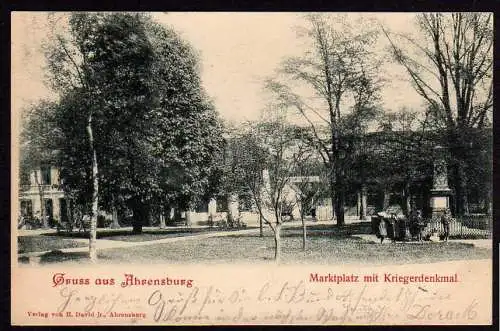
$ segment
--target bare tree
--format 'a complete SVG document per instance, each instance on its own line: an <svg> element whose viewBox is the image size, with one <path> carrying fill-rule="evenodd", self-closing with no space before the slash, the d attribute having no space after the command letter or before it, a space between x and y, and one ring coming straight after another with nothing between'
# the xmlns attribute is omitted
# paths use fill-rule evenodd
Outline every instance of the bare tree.
<svg viewBox="0 0 500 331"><path fill-rule="evenodd" d="M253 200L263 224L267 224L274 234L275 252L274 257L276 262L280 262L282 249L281 232L283 221L283 211L288 207L295 196L290 186L290 179L294 174L297 162L301 161L304 151L297 144L294 138L294 131L282 118L250 124L245 130L240 130L239 136L233 138L232 159L236 162L231 172L246 188Z"/></svg>
<svg viewBox="0 0 500 331"><path fill-rule="evenodd" d="M377 33L373 30L364 31L353 25L341 15L336 15L337 22L329 21L326 15L307 15L309 27L305 34L312 44L304 56L285 60L278 73L283 77L269 80L266 85L279 102L298 112L306 122L313 134L312 145L318 149L326 167L331 169L330 174L331 198L338 225L344 225L344 208L346 191L344 161L346 154L346 146L343 138L344 132L343 119L348 110L361 113L372 107L377 98L380 85L378 74L380 63L371 48L376 41ZM313 97L309 99L301 92L305 87L312 91ZM295 82L303 85L294 87ZM309 100L321 100L315 103Z"/></svg>
<svg viewBox="0 0 500 331"><path fill-rule="evenodd" d="M299 159L295 160L295 169L294 174L295 179L291 185L292 190L294 190L297 206L299 210L302 227L302 250L306 251L307 235L307 229L306 216L308 211L315 207L315 205L321 193L322 193L319 173L317 167L314 167L315 162L313 153L305 152L294 156Z"/></svg>
<svg viewBox="0 0 500 331"><path fill-rule="evenodd" d="M428 111L438 126L446 131L449 147L453 160L454 184L457 201L455 210L459 214L467 213L468 209L466 188L467 184L467 176L465 170L464 150L470 145L469 133L472 128L485 128L488 124L493 104L493 82L492 78L493 54L493 15L489 13L426 13L417 15L417 23L421 36L415 37L393 33L384 28L382 28L389 41L395 60L405 68L416 90L429 104Z"/></svg>

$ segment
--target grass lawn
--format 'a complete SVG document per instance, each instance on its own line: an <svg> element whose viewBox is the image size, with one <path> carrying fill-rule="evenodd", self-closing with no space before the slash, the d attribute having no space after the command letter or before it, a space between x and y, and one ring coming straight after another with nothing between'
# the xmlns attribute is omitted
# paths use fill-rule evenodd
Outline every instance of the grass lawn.
<svg viewBox="0 0 500 331"><path fill-rule="evenodd" d="M366 242L360 239L344 238L311 237L307 242L308 248L304 253L301 249L301 237L283 237L282 262L294 264L310 263L327 264L360 264L364 263L379 264L397 264L433 262L450 260L477 259L491 258L491 251L483 249L475 248L471 245L451 242L442 243L406 244L383 245ZM103 260L121 263L135 262L140 263L224 263L247 262L261 262L272 260L274 252L274 242L272 237L261 238L248 236L241 237L225 237L209 238L202 241L193 241L179 242L149 246L140 246L121 250L112 249L101 252L101 256Z"/></svg>
<svg viewBox="0 0 500 331"><path fill-rule="evenodd" d="M301 232L299 228L283 229L282 248L282 264L307 264L311 263L322 264L402 264L474 259L491 259L491 250L473 247L472 245L454 242L440 242L381 244L366 241L350 236L359 233L368 233L370 224L354 224L339 231L328 225L320 225L312 226L308 234L307 251L301 251ZM274 255L274 241L269 229L266 229L262 238L258 236L258 232L201 239L123 248L107 249L99 252L100 262L112 264L117 263L137 263L141 264L160 263L166 264L185 263L237 263L266 262L271 263ZM46 263L63 261L85 262L86 254L82 253L69 253L53 252L42 257L41 263Z"/></svg>
<svg viewBox="0 0 500 331"><path fill-rule="evenodd" d="M23 253L38 252L55 250L65 248L85 247L87 244L79 242L69 239L65 239L57 237L39 236L19 236L18 239L18 253Z"/></svg>

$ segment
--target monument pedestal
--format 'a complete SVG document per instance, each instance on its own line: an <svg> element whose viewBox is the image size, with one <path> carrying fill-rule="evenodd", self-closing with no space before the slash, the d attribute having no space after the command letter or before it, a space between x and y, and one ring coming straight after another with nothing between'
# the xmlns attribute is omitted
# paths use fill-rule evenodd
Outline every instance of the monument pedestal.
<svg viewBox="0 0 500 331"><path fill-rule="evenodd" d="M431 217L441 216L445 210L450 208L450 201L449 201L451 193L451 189L432 189L431 192L430 204L431 210Z"/></svg>

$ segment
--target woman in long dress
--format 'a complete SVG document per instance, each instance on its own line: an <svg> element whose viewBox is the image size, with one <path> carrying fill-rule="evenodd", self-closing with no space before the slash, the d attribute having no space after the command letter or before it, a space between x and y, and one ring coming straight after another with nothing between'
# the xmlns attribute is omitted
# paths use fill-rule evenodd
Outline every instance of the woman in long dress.
<svg viewBox="0 0 500 331"><path fill-rule="evenodd" d="M387 235L387 227L385 219L382 217L380 217L379 226L379 234L381 241L382 244L384 239Z"/></svg>

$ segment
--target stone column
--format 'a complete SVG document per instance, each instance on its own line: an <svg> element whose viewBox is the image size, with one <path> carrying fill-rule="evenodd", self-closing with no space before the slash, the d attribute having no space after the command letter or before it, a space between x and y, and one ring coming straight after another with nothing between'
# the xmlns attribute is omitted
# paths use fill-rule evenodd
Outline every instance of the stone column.
<svg viewBox="0 0 500 331"><path fill-rule="evenodd" d="M118 216L118 212L116 207L114 203L113 202L112 209L112 222L110 226L113 229L117 229L121 227L119 223Z"/></svg>
<svg viewBox="0 0 500 331"><path fill-rule="evenodd" d="M237 220L238 220L239 216L239 206L238 195L233 193L230 193L228 197L228 221L233 222L234 225Z"/></svg>
<svg viewBox="0 0 500 331"><path fill-rule="evenodd" d="M52 209L53 218L58 220L59 222L61 221L60 208L59 198L55 195L53 195L52 198Z"/></svg>
<svg viewBox="0 0 500 331"><path fill-rule="evenodd" d="M41 206L40 201L38 194L34 196L36 197L32 199L31 198L32 204L33 217L34 216L40 218L41 216L43 206Z"/></svg>
<svg viewBox="0 0 500 331"><path fill-rule="evenodd" d="M192 225L196 223L196 213L194 210L190 209L185 211L185 225L188 227L192 227Z"/></svg>
<svg viewBox="0 0 500 331"><path fill-rule="evenodd" d="M217 211L217 201L215 198L211 198L209 202L208 203L208 224L211 226L215 225L214 224Z"/></svg>
<svg viewBox="0 0 500 331"><path fill-rule="evenodd" d="M431 191L430 205L432 213L432 217L439 216L447 209L450 207L449 202L449 198L451 194L451 191L448 185L448 180L447 165L444 157L445 149L439 145L434 148L434 158L433 181L433 187Z"/></svg>
<svg viewBox="0 0 500 331"><path fill-rule="evenodd" d="M160 223L159 227L160 229L164 229L166 228L165 217L164 213L161 213L160 216Z"/></svg>
<svg viewBox="0 0 500 331"><path fill-rule="evenodd" d="M216 215L217 209L217 200L215 198L211 198L208 204L208 215L214 217Z"/></svg>
<svg viewBox="0 0 500 331"><path fill-rule="evenodd" d="M360 214L360 220L366 220L367 210L367 190L365 186L363 186L360 193L361 193L361 197Z"/></svg>

